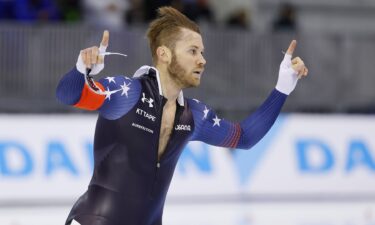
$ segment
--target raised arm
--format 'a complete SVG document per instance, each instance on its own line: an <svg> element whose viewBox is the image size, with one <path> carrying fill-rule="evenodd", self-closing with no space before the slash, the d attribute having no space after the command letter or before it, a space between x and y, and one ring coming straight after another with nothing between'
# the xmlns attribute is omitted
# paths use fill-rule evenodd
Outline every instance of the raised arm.
<svg viewBox="0 0 375 225"><path fill-rule="evenodd" d="M101 43L99 48L95 46L81 50L77 60L76 67L66 74L60 81L57 88L56 93L57 99L61 102L65 104L72 105L79 108L90 110L96 110L103 104L105 99L105 95L93 91L91 87L87 84L85 80L85 76L88 70L91 70L90 75L95 75L99 73L104 67L104 56L100 55L100 53L104 53L108 47L109 37L109 31L104 31ZM104 91L104 87L98 82L91 84L96 86L99 90Z"/></svg>
<svg viewBox="0 0 375 225"><path fill-rule="evenodd" d="M202 141L209 144L217 146L234 148L249 149L262 139L272 126L277 118L287 97L294 89L297 83L298 79L308 74L308 70L301 59L299 57L292 59L292 55L296 46L296 41L293 40L288 49L280 66L278 81L276 87L261 106L253 113L240 123L233 123L224 119L219 117L213 110L204 104L196 100L189 100L189 104L193 113L195 128L191 140L195 140Z"/></svg>
<svg viewBox="0 0 375 225"><path fill-rule="evenodd" d="M98 81L94 81L92 76L97 75L104 67L104 55L106 55L106 48L108 47L109 37L108 31L104 31L100 47L95 46L81 50L77 60L76 66L61 79L58 85L56 92L57 99L61 102L79 108L89 110L99 110L101 115L108 119L116 119L128 112L138 99L141 88L139 81L137 79L133 79L123 76L109 77L103 78Z"/></svg>

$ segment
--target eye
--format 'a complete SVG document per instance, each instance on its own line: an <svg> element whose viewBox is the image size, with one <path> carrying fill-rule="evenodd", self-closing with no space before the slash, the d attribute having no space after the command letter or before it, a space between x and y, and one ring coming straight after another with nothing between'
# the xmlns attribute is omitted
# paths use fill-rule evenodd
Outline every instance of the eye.
<svg viewBox="0 0 375 225"><path fill-rule="evenodd" d="M196 55L197 54L197 50L195 49L190 49L189 52L194 55Z"/></svg>

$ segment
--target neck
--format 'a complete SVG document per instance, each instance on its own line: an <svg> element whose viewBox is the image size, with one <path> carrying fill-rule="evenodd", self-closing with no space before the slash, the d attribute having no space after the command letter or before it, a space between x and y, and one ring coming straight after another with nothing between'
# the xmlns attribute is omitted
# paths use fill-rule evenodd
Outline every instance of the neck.
<svg viewBox="0 0 375 225"><path fill-rule="evenodd" d="M167 69L159 66L160 67L156 66L159 72L160 78L161 87L162 91L164 97L168 99L168 102L175 102L179 95L182 89L169 74Z"/></svg>

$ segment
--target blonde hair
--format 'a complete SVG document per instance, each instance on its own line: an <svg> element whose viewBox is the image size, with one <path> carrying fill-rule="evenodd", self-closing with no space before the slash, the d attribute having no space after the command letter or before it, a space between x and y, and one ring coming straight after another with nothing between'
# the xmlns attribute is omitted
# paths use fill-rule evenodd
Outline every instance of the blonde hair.
<svg viewBox="0 0 375 225"><path fill-rule="evenodd" d="M147 31L147 36L149 43L153 61L155 64L157 59L156 52L157 48L164 45L172 50L175 48L175 43L179 40L181 32L181 28L185 28L196 32L200 34L200 30L197 24L188 18L183 14L177 10L171 7L162 7L158 9L158 15L156 19L151 22Z"/></svg>

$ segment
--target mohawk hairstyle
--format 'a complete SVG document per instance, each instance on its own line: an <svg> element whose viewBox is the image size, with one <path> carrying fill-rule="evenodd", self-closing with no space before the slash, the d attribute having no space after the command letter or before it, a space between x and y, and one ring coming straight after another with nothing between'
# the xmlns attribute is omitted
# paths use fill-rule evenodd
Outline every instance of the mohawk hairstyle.
<svg viewBox="0 0 375 225"><path fill-rule="evenodd" d="M185 28L196 32L200 34L200 30L197 24L180 12L172 7L162 7L158 9L158 15L156 19L151 22L149 27L147 31L147 36L152 56L153 62L156 63L156 51L158 47L164 45L172 50L175 48L175 43L179 40L181 32L181 28Z"/></svg>

